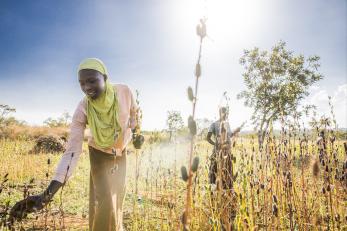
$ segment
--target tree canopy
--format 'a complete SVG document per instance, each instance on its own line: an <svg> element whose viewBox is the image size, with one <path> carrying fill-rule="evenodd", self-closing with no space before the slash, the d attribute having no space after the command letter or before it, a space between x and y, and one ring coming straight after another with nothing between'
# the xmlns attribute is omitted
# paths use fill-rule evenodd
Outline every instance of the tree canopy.
<svg viewBox="0 0 347 231"><path fill-rule="evenodd" d="M311 85L323 78L322 74L318 72L320 65L319 61L320 57L316 55L310 56L306 58L301 54L297 55L292 51L287 50L285 41L279 41L270 51L262 50L256 47L250 50L244 50L244 54L240 59L240 63L244 68L243 78L246 86L245 90L238 94L238 99L244 99L244 105L253 108L252 121L258 131L259 142L262 143L264 137L270 123L270 121L274 121L278 119L282 116L288 116L297 111L298 106L303 98L309 94L308 90Z"/></svg>

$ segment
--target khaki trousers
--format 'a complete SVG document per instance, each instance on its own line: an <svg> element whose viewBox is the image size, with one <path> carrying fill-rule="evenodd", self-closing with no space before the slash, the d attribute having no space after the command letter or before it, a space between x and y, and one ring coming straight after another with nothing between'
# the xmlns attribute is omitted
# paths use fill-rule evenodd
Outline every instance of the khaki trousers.
<svg viewBox="0 0 347 231"><path fill-rule="evenodd" d="M117 156L116 163L114 160L115 156L103 152L89 146L90 166L91 164L90 179L89 202L89 231L123 231L123 203L125 196L126 161L126 153L124 150L122 156ZM115 163L119 166L112 171L115 166Z"/></svg>

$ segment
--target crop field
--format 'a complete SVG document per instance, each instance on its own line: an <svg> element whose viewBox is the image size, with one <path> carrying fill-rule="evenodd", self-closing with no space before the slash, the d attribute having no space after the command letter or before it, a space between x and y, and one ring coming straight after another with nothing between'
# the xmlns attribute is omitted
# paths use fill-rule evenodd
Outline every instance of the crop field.
<svg viewBox="0 0 347 231"><path fill-rule="evenodd" d="M234 192L228 197L224 197L223 190L211 189L208 183L208 167L212 148L204 139L198 139L194 149L194 154L200 157L200 165L193 180L191 217L190 224L192 230L220 230L225 212L223 208L228 207L235 215L233 219L233 227L238 230L343 230L347 228L346 194L346 143L333 139L332 132L325 140L324 147L317 143L314 136L306 140L299 136L290 135L279 137L268 136L265 147L260 151L254 139L240 136L233 140L231 154L236 157L234 161ZM182 179L180 169L187 161L188 139L183 138L168 142L155 142L147 145L140 151L128 150L127 195L125 200L124 223L126 230L180 230L182 226L181 220L184 209L186 184ZM2 225L6 224L8 217L5 213L13 203L27 195L41 192L47 185L61 155L49 153L30 153L34 143L29 141L12 141L4 139L0 141L1 159L0 174L3 179L1 186L0 203ZM14 224L12 228L17 229L41 230L48 229L88 230L88 206L89 160L85 145L77 167L72 178L50 204L43 210L28 216L28 218ZM219 195L224 200L217 200Z"/></svg>

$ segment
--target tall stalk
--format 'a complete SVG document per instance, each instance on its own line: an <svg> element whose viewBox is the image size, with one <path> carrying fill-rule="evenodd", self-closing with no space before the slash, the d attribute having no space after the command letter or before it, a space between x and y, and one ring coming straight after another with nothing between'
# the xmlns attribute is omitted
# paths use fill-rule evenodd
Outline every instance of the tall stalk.
<svg viewBox="0 0 347 231"><path fill-rule="evenodd" d="M206 18L202 18L196 28L197 35L200 37L200 43L197 62L195 69L195 90L194 93L191 87L188 88L188 96L192 104L192 114L188 120L188 125L190 132L191 137L190 148L189 152L188 173L187 174L187 170L183 165L182 169L182 176L183 180L187 181L186 202L185 206L185 210L182 218L183 226L183 230L189 230L190 218L189 220L190 214L190 210L192 198L191 192L192 190L192 183L193 173L196 171L199 160L196 156L194 162L195 163L198 163L193 166L192 167L193 159L193 154L194 150L195 138L197 131L196 123L195 118L195 112L196 108L197 98L199 79L201 75L201 66L200 64L202 48L203 39L205 38L206 34Z"/></svg>
<svg viewBox="0 0 347 231"><path fill-rule="evenodd" d="M138 214L138 210L137 208L139 200L138 186L139 178L139 150L137 149L135 149L135 194L133 200L133 212L135 216L135 228L137 228L139 220ZM141 131L142 111L140 107L139 94L138 90L136 90L136 102L137 106L138 106L136 111L135 114L136 125L134 133L137 135L139 135Z"/></svg>

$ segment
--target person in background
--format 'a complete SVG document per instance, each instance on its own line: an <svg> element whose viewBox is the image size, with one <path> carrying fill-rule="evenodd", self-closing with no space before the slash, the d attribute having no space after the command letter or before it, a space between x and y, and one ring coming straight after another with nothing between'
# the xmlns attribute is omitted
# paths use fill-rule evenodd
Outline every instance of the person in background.
<svg viewBox="0 0 347 231"><path fill-rule="evenodd" d="M45 207L52 199L54 195L67 181L75 168L80 155L81 154L85 128L87 124L91 131L91 136L88 140L90 163L89 217L89 230L96 231L115 231L123 230L123 211L122 211L126 185L125 179L126 175L126 148L128 143L133 139L133 144L136 149L140 149L144 141L144 137L134 132L137 125L137 106L131 91L128 86L121 84L110 84L106 67L101 60L94 58L87 58L79 64L78 73L78 77L81 89L86 95L79 103L73 115L67 147L56 169L55 174L47 189L40 194L31 196L15 204L10 212L11 217L15 219L21 219L31 212L39 210Z"/></svg>
<svg viewBox="0 0 347 231"><path fill-rule="evenodd" d="M240 132L241 128L240 127L236 129L232 132L228 121L228 107L221 107L219 110L219 120L212 123L207 134L206 138L209 143L214 146L212 154L210 158L209 178L209 182L211 186L216 187L217 171L217 164L219 153L223 148L226 151L230 151L231 139L236 133ZM212 135L215 138L212 141ZM230 179L233 176L229 176Z"/></svg>

